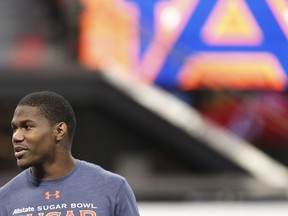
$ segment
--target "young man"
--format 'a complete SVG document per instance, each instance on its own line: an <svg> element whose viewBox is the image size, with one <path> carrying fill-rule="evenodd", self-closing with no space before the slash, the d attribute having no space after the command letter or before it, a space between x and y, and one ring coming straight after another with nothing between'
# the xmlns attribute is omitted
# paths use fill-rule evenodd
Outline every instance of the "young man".
<svg viewBox="0 0 288 216"><path fill-rule="evenodd" d="M0 215L3 216L115 216L139 216L138 210L135 197L130 187L125 179L118 175L107 171L96 165L80 160L73 158L71 151L71 147L76 124L75 116L72 108L68 101L58 94L47 91L30 93L20 100L15 110L11 123L13 131L12 140L16 159L18 165L23 171L0 189Z"/></svg>

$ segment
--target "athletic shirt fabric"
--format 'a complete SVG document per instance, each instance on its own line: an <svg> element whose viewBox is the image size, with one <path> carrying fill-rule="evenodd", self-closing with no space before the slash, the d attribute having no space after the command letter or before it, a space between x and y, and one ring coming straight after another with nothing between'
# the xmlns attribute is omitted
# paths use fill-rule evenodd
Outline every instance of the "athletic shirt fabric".
<svg viewBox="0 0 288 216"><path fill-rule="evenodd" d="M123 177L105 170L99 166L85 161L78 160L77 166L67 175L61 178L53 180L39 180L34 178L29 169L23 171L0 189L0 216L139 216L136 200L131 188Z"/></svg>

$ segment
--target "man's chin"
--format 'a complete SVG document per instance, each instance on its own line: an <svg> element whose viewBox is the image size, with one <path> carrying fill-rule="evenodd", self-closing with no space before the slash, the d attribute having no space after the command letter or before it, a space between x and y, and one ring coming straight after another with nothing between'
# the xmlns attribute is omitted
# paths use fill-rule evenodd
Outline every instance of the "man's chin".
<svg viewBox="0 0 288 216"><path fill-rule="evenodd" d="M21 160L17 160L17 164L20 169L23 170L24 170L30 167L31 165L23 160L19 159Z"/></svg>

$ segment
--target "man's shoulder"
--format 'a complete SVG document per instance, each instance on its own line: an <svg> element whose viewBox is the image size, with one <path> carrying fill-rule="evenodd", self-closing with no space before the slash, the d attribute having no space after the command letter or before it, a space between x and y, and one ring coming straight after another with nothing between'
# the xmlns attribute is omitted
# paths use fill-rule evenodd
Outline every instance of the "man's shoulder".
<svg viewBox="0 0 288 216"><path fill-rule="evenodd" d="M21 172L14 177L0 188L0 199L8 193L10 193L14 191L17 191L17 188L23 187L23 184L25 184L26 178L27 170L25 170Z"/></svg>
<svg viewBox="0 0 288 216"><path fill-rule="evenodd" d="M102 179L106 181L118 181L122 182L126 179L122 176L116 173L109 171L98 165L93 163L81 160L79 160L79 164L81 168L82 172L84 172L86 177L86 175L90 175L94 177Z"/></svg>

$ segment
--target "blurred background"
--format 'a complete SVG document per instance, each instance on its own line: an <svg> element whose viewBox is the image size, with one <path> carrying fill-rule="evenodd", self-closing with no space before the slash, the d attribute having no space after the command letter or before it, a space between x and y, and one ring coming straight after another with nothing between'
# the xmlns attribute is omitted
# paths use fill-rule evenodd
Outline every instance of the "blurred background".
<svg viewBox="0 0 288 216"><path fill-rule="evenodd" d="M251 215L283 215L288 209L288 99L287 95L288 53L288 1L284 0L135 0L0 0L0 187L19 172L12 150L10 122L17 102L27 93L39 90L53 90L65 96L74 107L78 122L73 149L74 156L100 165L105 168L125 176L133 189L138 200L141 215L212 215L244 214Z"/></svg>

